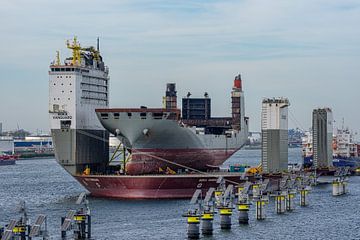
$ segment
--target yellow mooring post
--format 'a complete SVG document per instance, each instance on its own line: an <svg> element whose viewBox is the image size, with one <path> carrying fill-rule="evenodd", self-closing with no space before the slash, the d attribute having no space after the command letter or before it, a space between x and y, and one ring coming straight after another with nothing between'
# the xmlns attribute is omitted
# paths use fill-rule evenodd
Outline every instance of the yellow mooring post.
<svg viewBox="0 0 360 240"><path fill-rule="evenodd" d="M225 207L221 207L217 208L220 210L220 223L221 229L231 229L232 222L231 224L232 209L231 207L227 207L223 206Z"/></svg>
<svg viewBox="0 0 360 240"><path fill-rule="evenodd" d="M211 211L204 211L201 217L202 223L202 228L201 226L202 234L205 235L212 235L213 233L213 225L214 213Z"/></svg>
<svg viewBox="0 0 360 240"><path fill-rule="evenodd" d="M251 204L246 201L242 202L240 202L238 203L239 219L238 217L239 224L248 224L249 220L248 211L249 213L250 206Z"/></svg>
<svg viewBox="0 0 360 240"><path fill-rule="evenodd" d="M281 193L283 192L278 192L278 193L275 197L275 209L277 214L281 214L285 213L286 209L286 203L285 194Z"/></svg>
<svg viewBox="0 0 360 240"><path fill-rule="evenodd" d="M200 234L199 230L200 222L200 216L196 210L194 211L190 211L186 214L183 215L183 217L187 217L188 229L187 228L188 239L199 239Z"/></svg>
<svg viewBox="0 0 360 240"><path fill-rule="evenodd" d="M265 211L266 200L265 200L261 198L260 198L255 201L256 207L256 219L259 220L265 220L266 216Z"/></svg>
<svg viewBox="0 0 360 240"><path fill-rule="evenodd" d="M307 197L309 190L302 188L304 189L300 189L300 206L304 207L308 205Z"/></svg>
<svg viewBox="0 0 360 240"><path fill-rule="evenodd" d="M289 191L287 195L286 196L286 210L289 211L293 211L295 208L294 203L295 193L293 191Z"/></svg>

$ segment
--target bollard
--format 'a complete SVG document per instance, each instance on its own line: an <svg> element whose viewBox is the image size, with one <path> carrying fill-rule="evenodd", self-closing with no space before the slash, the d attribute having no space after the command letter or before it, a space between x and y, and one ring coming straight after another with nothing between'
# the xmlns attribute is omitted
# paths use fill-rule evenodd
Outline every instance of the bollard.
<svg viewBox="0 0 360 240"><path fill-rule="evenodd" d="M220 209L220 221L221 229L231 229L231 224L232 226L231 220L232 212L232 208L227 207L218 208Z"/></svg>
<svg viewBox="0 0 360 240"><path fill-rule="evenodd" d="M275 209L277 214L281 214L285 213L286 209L286 202L285 195L279 192L278 195L275 196Z"/></svg>
<svg viewBox="0 0 360 240"><path fill-rule="evenodd" d="M301 189L300 192L300 206L302 206L303 207L308 205L307 198L308 192L309 191L305 189Z"/></svg>
<svg viewBox="0 0 360 240"><path fill-rule="evenodd" d="M256 199L256 219L259 220L265 220L266 217L265 212L265 207L266 201L262 199L258 199L257 201Z"/></svg>
<svg viewBox="0 0 360 240"><path fill-rule="evenodd" d="M26 240L26 226L21 224L16 226L15 226L13 230L14 235L15 235L19 237L16 239L22 240Z"/></svg>
<svg viewBox="0 0 360 240"><path fill-rule="evenodd" d="M332 184L333 189L332 190L332 195L334 196L338 196L342 194L340 190L340 182L338 180L334 180Z"/></svg>
<svg viewBox="0 0 360 240"><path fill-rule="evenodd" d="M188 238L191 239L199 239L199 234L200 236L199 229L200 219L198 215L193 215L189 214L187 219L188 225Z"/></svg>
<svg viewBox="0 0 360 240"><path fill-rule="evenodd" d="M201 218L202 222L202 228L201 228L203 236L204 235L212 235L213 233L213 222L214 216L213 212L204 212Z"/></svg>
<svg viewBox="0 0 360 240"><path fill-rule="evenodd" d="M238 221L239 219L239 224L248 224L249 220L248 211L249 213L250 204L248 203L239 203L238 206L239 216Z"/></svg>
<svg viewBox="0 0 360 240"><path fill-rule="evenodd" d="M295 208L294 203L295 193L291 191L290 190L286 196L286 210L289 211L293 211Z"/></svg>
<svg viewBox="0 0 360 240"><path fill-rule="evenodd" d="M77 240L85 239L86 237L86 215L82 214L76 214L74 217L74 219L77 225L77 229L74 232L74 238Z"/></svg>
<svg viewBox="0 0 360 240"><path fill-rule="evenodd" d="M344 194L348 193L348 187L347 189L348 182L345 180L344 179L342 183L344 184L342 185L343 187L342 191L343 193Z"/></svg>
<svg viewBox="0 0 360 240"><path fill-rule="evenodd" d="M189 210L186 214L182 215L183 217L187 217L187 224L188 222L187 231L188 239L199 239L200 233L199 227L200 225L200 215L199 215L197 210L193 211Z"/></svg>

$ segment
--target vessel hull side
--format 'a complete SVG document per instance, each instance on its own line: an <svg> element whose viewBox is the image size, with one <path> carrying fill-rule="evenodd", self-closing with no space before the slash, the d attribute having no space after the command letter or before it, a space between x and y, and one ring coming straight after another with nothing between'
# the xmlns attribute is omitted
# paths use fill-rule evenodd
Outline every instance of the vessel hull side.
<svg viewBox="0 0 360 240"><path fill-rule="evenodd" d="M126 171L131 174L157 173L160 171L165 171L168 166L173 170L189 168L188 169L204 170L221 165L225 161L238 150L236 149L133 149L131 161L126 164Z"/></svg>
<svg viewBox="0 0 360 240"><path fill-rule="evenodd" d="M220 184L216 183L219 176L224 176L224 178L231 181L226 183L234 184L244 182L240 178L240 174L222 175L197 175L173 175L169 176L165 175L147 176L76 176L76 179L95 197L101 197L121 199L168 199L191 198L196 189L202 189L204 196L209 188L212 187L216 188ZM272 190L276 190L280 177L271 179L269 188Z"/></svg>

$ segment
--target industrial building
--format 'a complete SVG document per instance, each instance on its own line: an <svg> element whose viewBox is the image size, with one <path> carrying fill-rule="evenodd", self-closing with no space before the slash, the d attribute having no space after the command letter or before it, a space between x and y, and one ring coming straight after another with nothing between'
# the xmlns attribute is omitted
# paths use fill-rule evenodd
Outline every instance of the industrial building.
<svg viewBox="0 0 360 240"><path fill-rule="evenodd" d="M316 168L327 168L333 166L332 162L333 156L332 139L333 141L333 119L332 110L329 108L319 108L313 110L313 129L312 127L313 135L313 166Z"/></svg>
<svg viewBox="0 0 360 240"><path fill-rule="evenodd" d="M262 136L262 169L264 173L279 173L277 172L287 171L288 167L288 110L289 102L287 98L270 98L268 99L264 99L262 103L262 116L261 120Z"/></svg>

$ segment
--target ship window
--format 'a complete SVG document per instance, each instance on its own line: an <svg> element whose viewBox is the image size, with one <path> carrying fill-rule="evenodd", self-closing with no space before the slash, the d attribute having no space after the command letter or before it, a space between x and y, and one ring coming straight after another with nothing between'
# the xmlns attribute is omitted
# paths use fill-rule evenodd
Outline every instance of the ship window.
<svg viewBox="0 0 360 240"><path fill-rule="evenodd" d="M64 91L61 92L64 93Z"/></svg>
<svg viewBox="0 0 360 240"><path fill-rule="evenodd" d="M154 119L162 119L163 117L163 113L162 112L158 113L154 113L156 112L152 113Z"/></svg>
<svg viewBox="0 0 360 240"><path fill-rule="evenodd" d="M130 117L132 116L132 113L130 112L127 113L129 118Z"/></svg>
<svg viewBox="0 0 360 240"><path fill-rule="evenodd" d="M114 119L119 119L120 113L114 113L113 116L114 114Z"/></svg>
<svg viewBox="0 0 360 240"><path fill-rule="evenodd" d="M72 93L72 90L70 90L70 93Z"/></svg>
<svg viewBox="0 0 360 240"><path fill-rule="evenodd" d="M61 121L60 124L61 125L61 129L69 129L71 125L71 121L69 120L65 120L67 121Z"/></svg>
<svg viewBox="0 0 360 240"><path fill-rule="evenodd" d="M54 87L56 84L57 83L54 83Z"/></svg>
<svg viewBox="0 0 360 240"><path fill-rule="evenodd" d="M108 113L101 113L101 118L104 119L108 119Z"/></svg>
<svg viewBox="0 0 360 240"><path fill-rule="evenodd" d="M144 112L140 113L141 120L142 119L146 119L147 113L145 112Z"/></svg>
<svg viewBox="0 0 360 240"><path fill-rule="evenodd" d="M70 100L70 98L67 99Z"/></svg>

